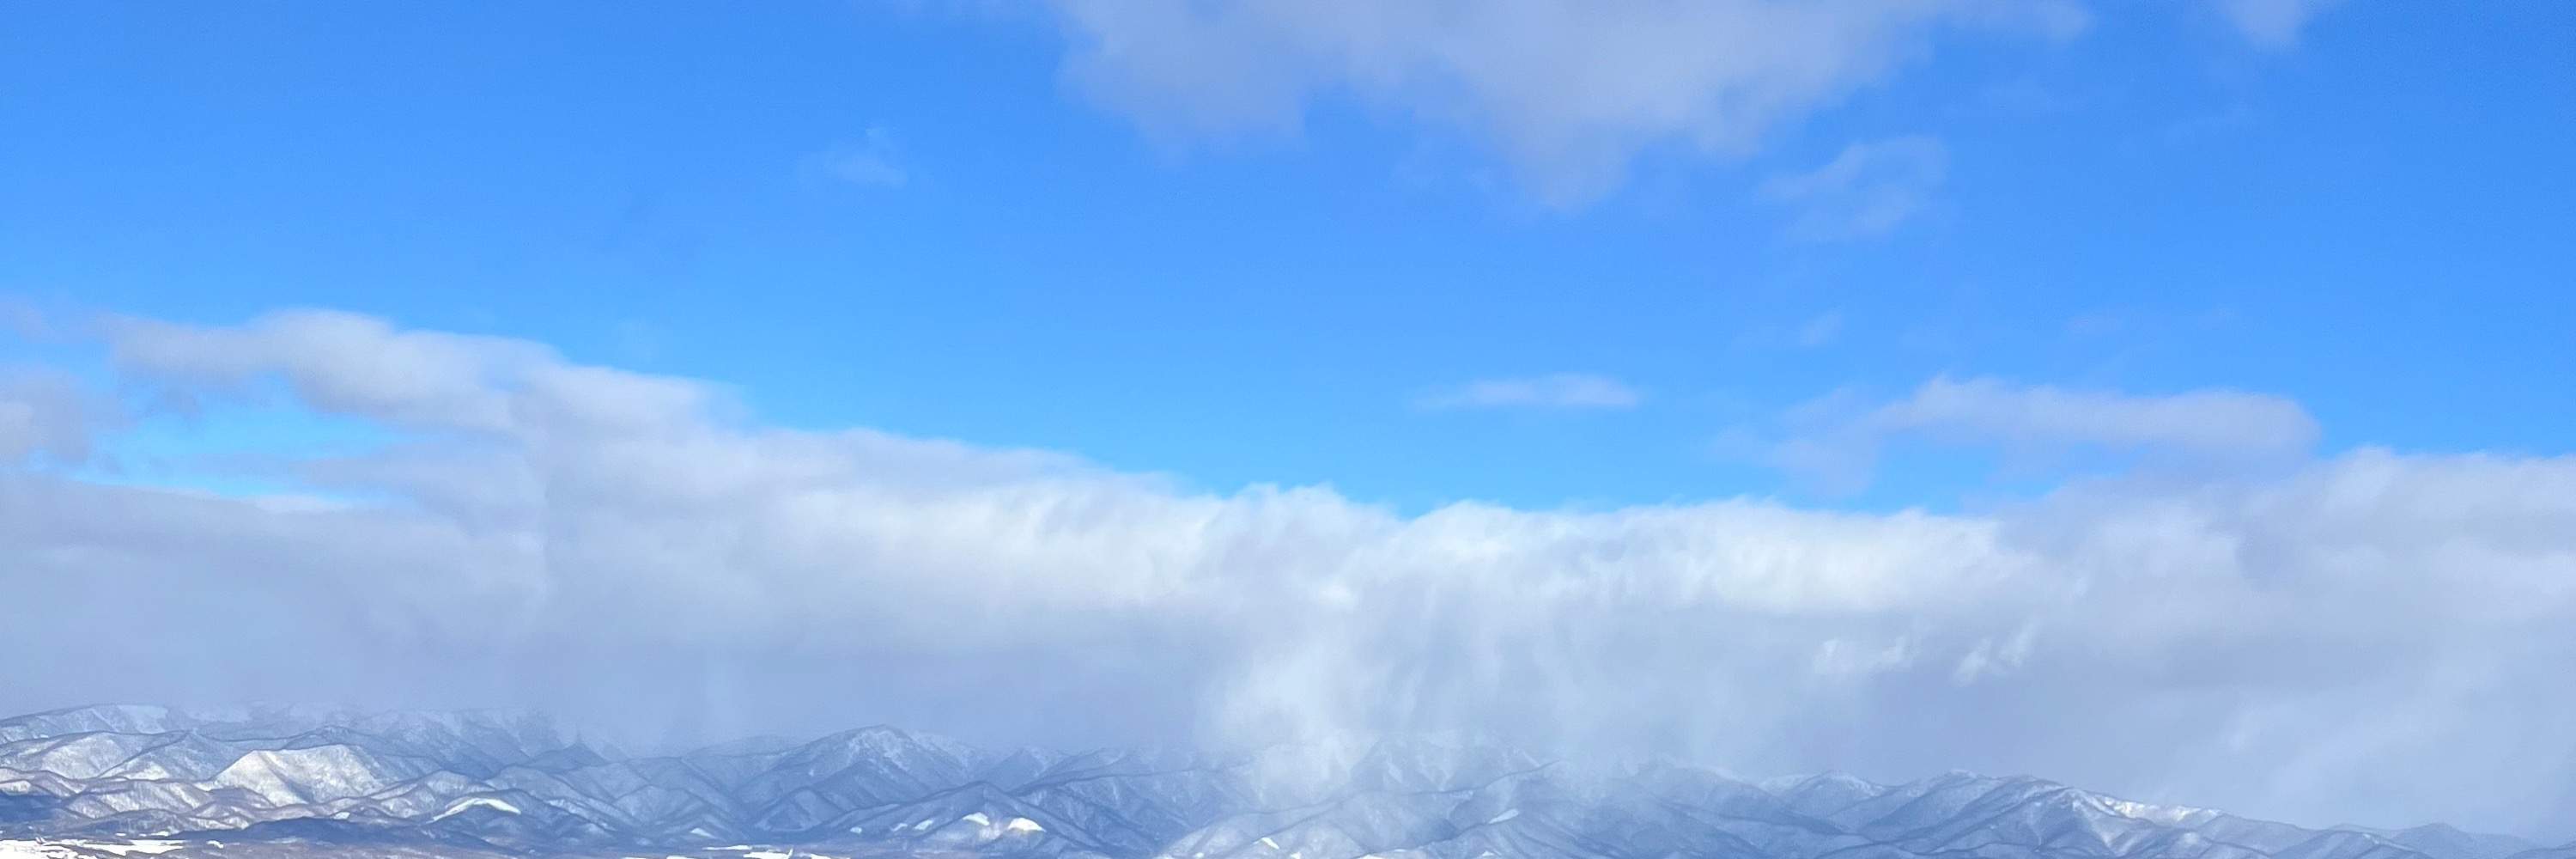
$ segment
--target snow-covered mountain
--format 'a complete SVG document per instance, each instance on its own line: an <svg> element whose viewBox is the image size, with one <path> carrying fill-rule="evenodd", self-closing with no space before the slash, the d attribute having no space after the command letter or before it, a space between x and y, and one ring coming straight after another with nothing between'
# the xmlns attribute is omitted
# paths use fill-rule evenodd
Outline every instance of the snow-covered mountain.
<svg viewBox="0 0 2576 859"><path fill-rule="evenodd" d="M1716 857L1720 859L2576 859L2576 845L2554 848L2443 827L2311 830L2208 810L2132 803L2047 781L1957 773L1891 786L1835 774L1749 783L1710 770L1671 764L1589 767L1498 748L1411 739L1284 746L1233 756L1131 751L994 750L894 728L861 728L808 741L748 740L670 756L631 756L580 742L541 717L514 713L393 714L304 709L185 712L146 706L99 706L0 720L0 857L349 855L686 855L746 859L902 855L1151 859L1480 859L1484 857Z"/></svg>

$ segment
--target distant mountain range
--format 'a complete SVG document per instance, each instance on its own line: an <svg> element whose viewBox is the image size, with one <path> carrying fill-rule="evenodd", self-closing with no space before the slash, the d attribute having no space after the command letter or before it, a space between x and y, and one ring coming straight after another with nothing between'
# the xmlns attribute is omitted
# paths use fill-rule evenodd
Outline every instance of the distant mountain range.
<svg viewBox="0 0 2576 859"><path fill-rule="evenodd" d="M2553 848L2436 825L2404 830L2308 829L2209 810L2133 803L2034 778L1956 773L1890 786L1835 774L1747 783L1704 768L1665 764L1598 767L1551 761L1506 748L1399 739L1284 746L1233 756L1134 751L996 750L881 726L801 741L751 740L665 756L630 756L574 740L541 716L501 713L375 713L306 709L183 711L147 706L97 706L0 720L0 859L155 856L676 856L739 859L884 856L1107 857L1114 859L1480 859L1484 857L1704 857L1712 859L2576 859L2576 844Z"/></svg>

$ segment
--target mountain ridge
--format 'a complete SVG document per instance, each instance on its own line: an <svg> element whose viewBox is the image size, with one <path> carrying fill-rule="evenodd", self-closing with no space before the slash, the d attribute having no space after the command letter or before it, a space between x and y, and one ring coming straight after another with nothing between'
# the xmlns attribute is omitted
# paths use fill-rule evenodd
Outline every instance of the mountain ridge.
<svg viewBox="0 0 2576 859"><path fill-rule="evenodd" d="M2134 802L2039 778L1955 772L1889 785L1835 772L1749 782L1715 769L1661 761L1589 767L1497 745L1393 737L1273 746L1229 756L1190 751L998 749L882 724L811 738L736 741L652 756L593 745L541 715L519 711L373 712L333 708L245 708L198 712L146 705L93 705L0 719L0 836L26 856L126 855L99 838L144 839L174 855L234 856L427 850L437 855L622 855L635 850L755 859L916 855L1161 859L1478 859L1482 857L1724 857L1728 859L2576 859L2576 844L2556 847L2434 824L2404 829L2306 828L2207 809Z"/></svg>

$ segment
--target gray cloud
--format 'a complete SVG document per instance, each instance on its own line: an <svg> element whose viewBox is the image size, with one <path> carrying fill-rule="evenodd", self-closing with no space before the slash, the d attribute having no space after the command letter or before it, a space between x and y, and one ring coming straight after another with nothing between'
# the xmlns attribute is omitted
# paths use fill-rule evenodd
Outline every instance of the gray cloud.
<svg viewBox="0 0 2576 859"><path fill-rule="evenodd" d="M2355 451L2258 478L2083 481L2026 504L1963 514L1834 512L1745 499L1569 512L1460 503L1409 516L1313 487L1199 491L1058 455L852 431L787 430L747 420L707 384L577 364L536 343L415 331L348 314L297 312L212 328L130 319L107 328L124 383L179 387L220 410L249 386L282 382L315 411L382 424L397 441L373 452L281 464L299 492L248 498L100 483L25 468L0 470L0 582L20 605L0 708L23 710L90 699L325 699L391 705L528 704L650 740L895 720L987 738L1064 742L1263 738L1283 732L1466 727L1605 753L1657 746L1759 773L1839 766L1890 777L1955 767L2044 774L2146 799L2219 805L2311 823L2450 821L2524 831L2554 828L2576 775L2576 696L2563 681L2576 627L2576 459ZM1946 382L1890 407L1886 421L1993 431L1998 412L2035 439L2203 445L2210 437L2156 402ZM2265 443L2305 442L2274 400L2210 396L2179 415L2242 415ZM2062 416L2107 407L2126 421Z"/></svg>
<svg viewBox="0 0 2576 859"><path fill-rule="evenodd" d="M1183 0L1060 0L1055 4L1076 40L1066 73L1091 96L1168 136L1294 129L1310 99L1344 93L1385 109L1474 130L1492 141L1540 199L1560 205L1580 203L1614 189L1639 151L1666 146L1722 156L1742 152L1766 132L1882 78L1925 49L1933 32L1954 26L2062 38L2082 29L2086 17L2073 3L2035 0L1886 0L1672 2L1668 0L1380 3L1363 0L1238 0L1213 4Z"/></svg>
<svg viewBox="0 0 2576 859"><path fill-rule="evenodd" d="M114 400L86 391L73 376L41 368L0 366L0 464L23 463L54 465L81 464L91 459L94 435L103 428L121 423L125 416Z"/></svg>

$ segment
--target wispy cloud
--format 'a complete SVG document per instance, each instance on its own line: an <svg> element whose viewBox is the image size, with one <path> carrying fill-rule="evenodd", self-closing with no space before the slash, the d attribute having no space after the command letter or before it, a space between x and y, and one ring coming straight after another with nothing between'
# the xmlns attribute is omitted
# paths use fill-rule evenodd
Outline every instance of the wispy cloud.
<svg viewBox="0 0 2576 859"><path fill-rule="evenodd" d="M1830 344L1840 335L1843 325L1843 317L1839 311L1829 311L1812 318L1798 327L1794 340L1798 346L1809 348L1816 348Z"/></svg>
<svg viewBox="0 0 2576 859"><path fill-rule="evenodd" d="M811 158L811 166L826 177L851 184L870 187L898 188L907 185L912 179L910 172L901 164L897 147L890 134L880 127L870 127L861 141L836 147Z"/></svg>
<svg viewBox="0 0 2576 859"><path fill-rule="evenodd" d="M1942 377L1928 381L1908 397L1881 407L1864 419L1874 431L1944 434L1971 440L1987 439L2024 444L2091 444L2123 449L2163 448L2211 454L2296 452L2305 448L2317 438L2318 425L2298 403L2278 396L2226 389L2207 389L2152 395L2040 385L2016 385L1989 378L1958 380Z"/></svg>
<svg viewBox="0 0 2576 859"><path fill-rule="evenodd" d="M1910 136L1850 144L1828 163L1809 171L1778 176L1761 185L1762 196L1793 209L1792 235L1809 240L1859 239L1884 235L1928 210L1948 175L1948 152L1939 140L1926 136Z"/></svg>
<svg viewBox="0 0 2576 859"><path fill-rule="evenodd" d="M45 313L31 303L0 293L0 333L30 340L48 338L52 333L52 327Z"/></svg>
<svg viewBox="0 0 2576 859"><path fill-rule="evenodd" d="M1600 375L1576 373L1558 373L1529 377L1476 380L1456 387L1429 393L1415 400L1415 407L1430 410L1520 408L1535 409L1625 409L1635 407L1643 401L1643 393L1618 379Z"/></svg>
<svg viewBox="0 0 2576 859"><path fill-rule="evenodd" d="M2283 48L2295 45L2305 27L2319 15L2339 4L2343 0L2213 0L2217 12L2248 40L2263 47Z"/></svg>
<svg viewBox="0 0 2576 859"><path fill-rule="evenodd" d="M1989 378L1958 379L1935 377L1900 399L1873 403L1846 392L1808 401L1784 415L1782 434L1767 440L1743 431L1727 435L1721 445L1736 455L1753 457L1809 478L1828 491L1856 491L1870 484L1882 449L1894 440L1910 438L1946 445L1995 449L2028 461L2090 450L2185 459L2234 461L2295 455L2307 451L2320 433L2317 423L2298 403L2278 396L2226 389L2202 389L2162 395L2017 384Z"/></svg>
<svg viewBox="0 0 2576 859"><path fill-rule="evenodd" d="M1796 349L1819 349L1833 344L1845 334L1846 318L1840 309L1819 312L1801 319L1787 318L1751 326L1739 333L1733 343L1740 349L1763 350Z"/></svg>

